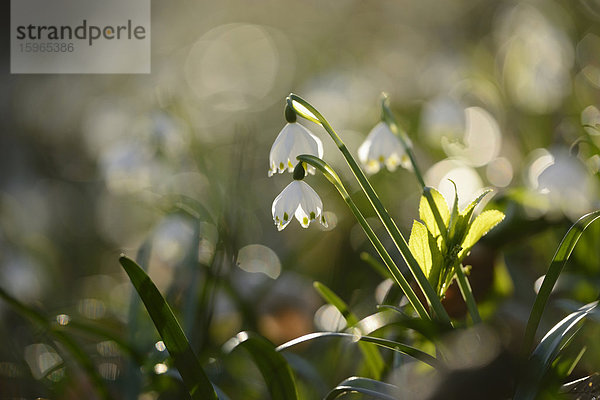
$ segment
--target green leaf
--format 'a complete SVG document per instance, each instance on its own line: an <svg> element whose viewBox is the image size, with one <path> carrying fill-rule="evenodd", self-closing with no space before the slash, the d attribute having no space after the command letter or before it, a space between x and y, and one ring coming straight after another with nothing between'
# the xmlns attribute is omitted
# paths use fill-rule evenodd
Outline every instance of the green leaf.
<svg viewBox="0 0 600 400"><path fill-rule="evenodd" d="M295 400L298 398L296 385L292 371L286 359L277 351L272 343L260 335L250 332L241 332L224 345L225 352L230 352L238 348L244 348L250 355L259 369L265 381L272 399L291 400Z"/></svg>
<svg viewBox="0 0 600 400"><path fill-rule="evenodd" d="M555 372L555 376L559 379L564 380L569 377L583 356L588 347L584 346L575 354L568 354L569 352L564 350L556 359L553 363L553 368Z"/></svg>
<svg viewBox="0 0 600 400"><path fill-rule="evenodd" d="M119 260L143 302L169 353L172 358L192 399L217 399L217 395L211 383L207 377L171 309L166 301L145 271L132 260L125 256L121 256Z"/></svg>
<svg viewBox="0 0 600 400"><path fill-rule="evenodd" d="M349 327L355 326L359 321L357 317L350 311L346 303L333 292L333 291L323 284L319 282L314 282L314 287L325 301L334 306L342 315L346 320ZM385 364L381 355L376 347L367 343L359 343L359 348L372 375L378 380L384 368Z"/></svg>
<svg viewBox="0 0 600 400"><path fill-rule="evenodd" d="M431 232L427 232L428 236L428 246L431 253L431 268L428 277L428 279L432 286L437 289L439 284L440 275L444 262L444 257L439 247L438 241L434 238Z"/></svg>
<svg viewBox="0 0 600 400"><path fill-rule="evenodd" d="M547 301L556 282L563 268L584 231L593 222L600 217L600 210L598 210L583 216L571 227L563 238L555 254L536 297L535 302L532 308L528 321L524 337L523 346L523 352L529 352L532 345L543 312Z"/></svg>
<svg viewBox="0 0 600 400"><path fill-rule="evenodd" d="M420 218L434 237L438 237L441 233L435 219L434 214L425 196L423 195L420 200L419 211L419 216ZM427 187L423 190L428 190L430 193L445 225L448 226L450 215L449 209L445 199L435 188Z"/></svg>
<svg viewBox="0 0 600 400"><path fill-rule="evenodd" d="M308 334L292 340L277 347L276 351L282 351L299 344L307 342L316 339L328 337L338 337L351 339L354 342L361 342L373 343L377 345L412 357L437 369L444 369L443 365L439 360L427 353L415 348L402 343L390 340L369 336L364 336L342 332L317 332Z"/></svg>
<svg viewBox="0 0 600 400"><path fill-rule="evenodd" d="M322 298L328 303L334 306L341 314L345 318L347 322L348 326L352 326L358 322L358 318L350 311L346 303L330 289L325 285L320 282L316 281L312 284Z"/></svg>
<svg viewBox="0 0 600 400"><path fill-rule="evenodd" d="M378 305L378 308L388 311L392 311L396 314L396 318L384 316L387 320L380 322L367 321L369 317L367 317L363 320L366 326L374 325L370 333L368 329L364 329L367 335L371 335L374 332L380 329L398 327L404 329L410 329L418 333L428 340L432 342L439 340L442 335L451 332L452 328L433 320L425 320L421 318L408 316L400 308L390 305ZM362 321L358 323L362 325Z"/></svg>
<svg viewBox="0 0 600 400"><path fill-rule="evenodd" d="M491 189L487 189L482 193L468 205L465 208L460 214L470 219L473 213L475 208L483 199L488 193L492 192L492 190Z"/></svg>
<svg viewBox="0 0 600 400"><path fill-rule="evenodd" d="M448 226L449 238L450 239L457 237L456 230L457 232L457 225L459 225L459 219L461 215L459 212L458 205L459 200L458 197L458 190L456 185L454 181L449 180L454 187L455 197L454 195L454 200L451 212ZM448 244L449 247L452 244Z"/></svg>
<svg viewBox="0 0 600 400"><path fill-rule="evenodd" d="M483 212L478 216L475 219L471 224L465 237L461 245L462 248L459 254L459 259L462 259L478 241L494 227L504 219L505 215L501 211L495 210L488 210Z"/></svg>
<svg viewBox="0 0 600 400"><path fill-rule="evenodd" d="M409 241L409 248L432 286L437 290L440 271L443 263L443 257L436 240L424 224L414 220Z"/></svg>
<svg viewBox="0 0 600 400"><path fill-rule="evenodd" d="M358 377L352 377L343 381L327 394L324 400L333 400L346 393L359 393L373 397L386 400L393 400L401 398L402 394L399 388L393 385L366 378Z"/></svg>
<svg viewBox="0 0 600 400"><path fill-rule="evenodd" d="M576 334L580 327L579 322L593 312L598 305L598 301L586 305L578 310L570 314L553 327L544 337L534 351L529 359L528 364L525 370L526 375L518 387L514 399L517 400L531 400L535 399L540 389L540 384L544 375L552 362L567 342Z"/></svg>
<svg viewBox="0 0 600 400"><path fill-rule="evenodd" d="M426 276L429 278L429 274L432 266L432 256L429 248L428 231L425 225L415 220L412 227L408 245L411 252Z"/></svg>
<svg viewBox="0 0 600 400"><path fill-rule="evenodd" d="M471 219L474 212L475 208L482 200L491 190L486 190L481 194L467 206L464 210L460 212L455 220L455 224L451 228L452 231L451 236L453 244L459 244L463 242L471 225Z"/></svg>

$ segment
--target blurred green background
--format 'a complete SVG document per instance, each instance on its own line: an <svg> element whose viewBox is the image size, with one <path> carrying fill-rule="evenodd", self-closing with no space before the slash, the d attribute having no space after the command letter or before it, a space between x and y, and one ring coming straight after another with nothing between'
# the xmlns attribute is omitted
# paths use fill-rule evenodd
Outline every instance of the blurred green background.
<svg viewBox="0 0 600 400"><path fill-rule="evenodd" d="M330 225L327 231L314 226L304 231L295 221L281 233L273 226L270 210L273 199L291 180L289 173L267 178L269 148L284 123L285 96L292 90L314 104L338 131L353 154L380 117L379 95L387 91L396 115L411 138L428 183L452 196L448 177L456 181L462 202L487 186L495 190L491 202L507 213L507 224L486 240L472 265L484 272L479 296L508 348L522 329L534 297L534 281L544 273L558 243L572 221L598 207L598 156L595 145L583 143L568 151L580 136L598 145L598 131L581 125L600 124L600 2L596 0L561 1L302 1L215 1L152 2L152 73L148 75L9 75L6 56L2 75L0 153L0 286L19 300L46 313L57 325L77 321L100 327L125 340L141 357L137 361L108 339L83 330L72 334L91 357L115 398L148 400L181 398L182 389L154 329L117 261L120 253L138 258L171 304L212 378L231 398L262 399L266 392L260 376L244 354L223 355L220 347L241 329L259 332L278 344L312 331L340 329L340 316L322 303L311 283L320 280L337 292L360 317L373 312L389 287L360 257L360 252L373 250L334 189L319 174L306 180L321 195ZM0 301L0 398L95 399L84 373L46 333ZM584 238L558 287L565 298L580 302L595 300L599 291L599 229L592 227ZM320 381L305 379L305 398L317 398L354 371L355 349L317 345L299 351L320 377ZM380 172L371 179L384 203L406 235L416 215L420 191L411 171ZM358 188L339 153L319 126L302 122L325 142L325 157L354 193ZM590 343L581 365L582 371L593 372L600 359L598 343ZM547 326L556 322L571 303L554 302ZM364 197L356 192L355 200L372 216Z"/></svg>

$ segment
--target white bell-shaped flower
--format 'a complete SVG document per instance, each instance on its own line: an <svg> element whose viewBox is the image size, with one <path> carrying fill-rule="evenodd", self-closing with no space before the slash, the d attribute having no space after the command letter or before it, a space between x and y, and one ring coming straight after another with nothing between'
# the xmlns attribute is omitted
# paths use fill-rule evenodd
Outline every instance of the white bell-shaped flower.
<svg viewBox="0 0 600 400"><path fill-rule="evenodd" d="M274 222L280 232L289 224L293 215L299 221L303 228L307 228L311 222L317 220L325 227L328 227L322 212L323 208L321 199L318 195L308 184L301 180L294 180L274 199L272 206L272 214Z"/></svg>
<svg viewBox="0 0 600 400"><path fill-rule="evenodd" d="M286 169L290 172L293 172L297 156L303 154L307 154L322 158L323 154L323 146L321 140L313 134L307 128L296 122L292 122L286 124L280 132L271 147L269 159L270 168L268 174L269 178L276 172L283 173ZM307 166L308 173L314 174L315 170L313 166Z"/></svg>
<svg viewBox="0 0 600 400"><path fill-rule="evenodd" d="M379 122L370 132L366 139L361 145L358 150L358 155L359 159L364 166L367 172L372 174L376 173L385 165L389 171L393 171L400 165L405 168L411 168L409 155L408 157L403 146L399 139L393 133L385 122ZM408 145L411 145L409 141Z"/></svg>

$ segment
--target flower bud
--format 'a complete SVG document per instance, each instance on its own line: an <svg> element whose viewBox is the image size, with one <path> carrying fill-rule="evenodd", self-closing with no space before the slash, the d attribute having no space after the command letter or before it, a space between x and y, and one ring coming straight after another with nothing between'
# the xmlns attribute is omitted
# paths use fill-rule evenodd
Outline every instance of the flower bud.
<svg viewBox="0 0 600 400"><path fill-rule="evenodd" d="M297 118L296 113L292 106L287 102L285 108L285 116L286 120L288 123L292 123L296 122Z"/></svg>
<svg viewBox="0 0 600 400"><path fill-rule="evenodd" d="M298 163L294 169L293 174L293 179L296 180L303 180L306 174L305 169L303 164L305 163L301 162L298 162Z"/></svg>

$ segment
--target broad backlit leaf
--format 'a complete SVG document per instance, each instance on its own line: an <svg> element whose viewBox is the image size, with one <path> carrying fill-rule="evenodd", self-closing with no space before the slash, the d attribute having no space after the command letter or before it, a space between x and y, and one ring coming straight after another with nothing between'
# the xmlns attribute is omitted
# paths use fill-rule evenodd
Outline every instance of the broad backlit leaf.
<svg viewBox="0 0 600 400"><path fill-rule="evenodd" d="M440 235L440 231L437 224L433 213L426 197L423 195L420 200L419 211L419 216L430 232L436 237ZM442 194L435 189L429 187L425 189L430 192L436 206L445 225L447 226L450 218L450 214L448 206Z"/></svg>
<svg viewBox="0 0 600 400"><path fill-rule="evenodd" d="M431 252L429 248L428 231L425 225L415 220L413 224L409 240L409 248L421 268L425 274L428 278L432 264L432 259Z"/></svg>
<svg viewBox="0 0 600 400"><path fill-rule="evenodd" d="M475 218L470 227L462 244L461 243L462 249L458 256L461 258L466 255L475 244L487 233L504 219L505 215L501 211L495 210L488 210L483 212Z"/></svg>

